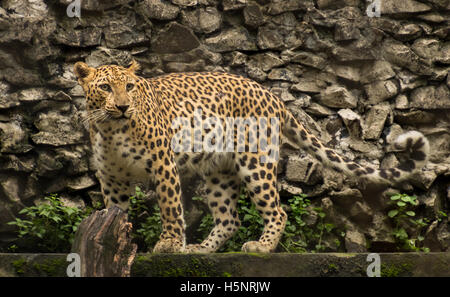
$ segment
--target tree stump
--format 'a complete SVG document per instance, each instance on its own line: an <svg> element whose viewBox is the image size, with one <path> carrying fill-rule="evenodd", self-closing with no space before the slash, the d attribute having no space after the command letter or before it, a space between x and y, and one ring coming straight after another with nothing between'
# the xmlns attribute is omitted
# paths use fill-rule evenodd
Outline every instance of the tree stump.
<svg viewBox="0 0 450 297"><path fill-rule="evenodd" d="M82 277L126 277L130 276L131 266L136 255L137 245L131 243L131 238L130 233L133 225L127 221L127 214L117 207L113 207L92 213L88 218L84 219L78 227L72 247L72 253L80 254L81 266L80 273Z"/></svg>

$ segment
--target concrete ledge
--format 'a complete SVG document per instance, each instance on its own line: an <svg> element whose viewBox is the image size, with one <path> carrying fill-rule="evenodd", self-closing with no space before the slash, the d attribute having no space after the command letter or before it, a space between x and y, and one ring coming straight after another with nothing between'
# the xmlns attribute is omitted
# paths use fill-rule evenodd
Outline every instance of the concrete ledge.
<svg viewBox="0 0 450 297"><path fill-rule="evenodd" d="M310 254L287 254L283 253L269 254L224 253L222 254L140 254L136 257L132 270L132 276L160 276L164 277L185 276L206 276L225 277L229 276L244 277L311 277L358 276L365 277L367 268L373 261L367 261L368 253L356 254L334 253ZM450 253L380 253L381 267L381 276L393 277L398 276L431 276L450 277ZM0 276L66 276L66 268L68 264L65 254L0 254Z"/></svg>

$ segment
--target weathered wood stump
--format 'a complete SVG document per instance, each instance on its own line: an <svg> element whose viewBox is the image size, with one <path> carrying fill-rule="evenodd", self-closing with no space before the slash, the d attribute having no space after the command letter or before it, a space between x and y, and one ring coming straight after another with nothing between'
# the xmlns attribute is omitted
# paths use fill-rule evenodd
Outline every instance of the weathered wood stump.
<svg viewBox="0 0 450 297"><path fill-rule="evenodd" d="M81 277L125 277L130 276L131 266L136 255L137 245L131 243L131 238L130 233L133 225L127 221L127 213L116 207L93 212L90 216L82 221L76 233L71 252L79 254L81 262Z"/></svg>

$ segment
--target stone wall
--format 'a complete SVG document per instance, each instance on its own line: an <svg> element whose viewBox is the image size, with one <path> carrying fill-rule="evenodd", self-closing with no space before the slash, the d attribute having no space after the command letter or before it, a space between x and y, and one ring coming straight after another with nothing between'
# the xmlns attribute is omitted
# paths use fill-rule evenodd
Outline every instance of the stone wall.
<svg viewBox="0 0 450 297"><path fill-rule="evenodd" d="M448 0L381 0L381 17L367 17L366 12L367 2L360 0L142 0L82 1L81 18L69 17L66 9L72 0L0 0L0 246L5 246L14 235L12 227L4 223L12 220L21 208L37 203L47 193L59 193L67 203L83 206L101 198L98 191L98 183L93 172L86 130L83 124L84 108L83 94L72 73L73 63L82 59L92 66L113 63L128 65L133 58L141 63L143 76L149 77L171 72L220 70L240 74L260 82L279 96L299 119L325 142L342 154L365 165L388 167L398 165L398 159L389 146L400 132L414 129L421 131L430 139L432 153L429 165L400 190L418 195L420 214L431 219L425 235L426 245L437 251L449 249L450 231L448 220L440 215L440 210L449 214L450 194L449 179L450 157L449 115L450 59L450 4ZM369 242L373 250L391 250L393 242L392 226L387 217L387 193L371 189L359 191L355 182L325 168L308 156L285 145L280 170L280 191L285 197L304 192L327 213L327 218L344 230L344 247L333 246L336 238L324 238L328 250L365 251Z"/></svg>

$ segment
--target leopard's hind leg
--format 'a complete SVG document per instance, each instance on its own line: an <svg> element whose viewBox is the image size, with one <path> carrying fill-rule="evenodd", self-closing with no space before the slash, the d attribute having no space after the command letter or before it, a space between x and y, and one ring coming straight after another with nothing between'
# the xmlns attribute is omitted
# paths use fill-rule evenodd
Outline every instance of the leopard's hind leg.
<svg viewBox="0 0 450 297"><path fill-rule="evenodd" d="M246 242L242 247L242 251L247 252L253 252L266 253L273 252L277 246L285 227L287 216L281 206L276 182L277 162L269 163L260 163L257 154L252 154L248 153L240 157L240 167L239 174L244 182L250 197L256 208L262 217L264 222L264 227L263 232L259 240Z"/></svg>
<svg viewBox="0 0 450 297"><path fill-rule="evenodd" d="M207 200L208 205L213 217L214 223L214 227L204 241L199 244L191 244L186 246L186 252L199 253L209 253L217 251L238 229L240 225L240 222L236 207L239 194L240 182L236 175L225 174L221 173L216 173L205 177L206 184Z"/></svg>

